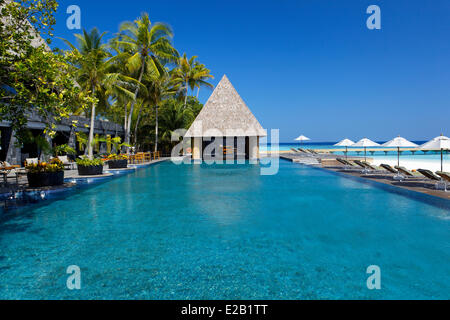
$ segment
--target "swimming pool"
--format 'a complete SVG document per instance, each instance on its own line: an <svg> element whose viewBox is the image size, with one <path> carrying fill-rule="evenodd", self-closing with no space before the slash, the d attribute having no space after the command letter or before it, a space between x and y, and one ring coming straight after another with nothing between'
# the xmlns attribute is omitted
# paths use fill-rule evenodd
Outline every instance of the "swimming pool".
<svg viewBox="0 0 450 320"><path fill-rule="evenodd" d="M279 175L261 177L259 165L218 165L214 166L159 164L87 189L81 189L63 199L3 213L0 220L0 299L403 299L450 299L449 263L450 259L450 214L448 210L417 201L356 181L281 160ZM371 265L379 265L382 273L382 290L368 291L366 268ZM66 268L75 264L81 268L82 290L68 291Z"/></svg>

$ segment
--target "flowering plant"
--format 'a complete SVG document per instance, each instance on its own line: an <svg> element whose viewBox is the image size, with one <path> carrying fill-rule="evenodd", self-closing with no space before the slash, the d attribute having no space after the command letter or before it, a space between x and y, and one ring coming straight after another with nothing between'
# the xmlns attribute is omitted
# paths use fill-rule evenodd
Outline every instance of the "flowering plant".
<svg viewBox="0 0 450 320"><path fill-rule="evenodd" d="M40 173L55 172L59 172L64 171L64 165L59 159L55 158L54 158L49 161L51 162L42 162L40 161L36 164L27 164L26 168L28 172L33 173Z"/></svg>

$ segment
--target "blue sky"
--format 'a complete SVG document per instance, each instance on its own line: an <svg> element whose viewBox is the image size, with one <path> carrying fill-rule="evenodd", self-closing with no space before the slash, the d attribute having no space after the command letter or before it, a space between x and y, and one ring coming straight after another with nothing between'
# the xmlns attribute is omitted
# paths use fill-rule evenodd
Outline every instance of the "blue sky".
<svg viewBox="0 0 450 320"><path fill-rule="evenodd" d="M198 56L200 61L210 68L215 78L212 82L215 86L222 76L226 74L265 129L280 129L280 141L290 142L302 133L317 141L336 141L346 137L356 140L365 137L377 140L387 140L399 134L411 140L426 140L442 133L450 135L450 22L450 0L419 1L411 0L377 1L354 0L338 1L334 0L222 1L166 1L132 0L125 1L83 0L62 0L57 17L56 35L73 41L76 30L68 30L66 26L66 8L72 4L80 6L82 15L82 28L98 27L102 31L108 31L110 36L117 31L121 21L133 20L146 10L153 22L161 21L170 24L175 31L174 45L180 52ZM366 8L373 3L381 8L382 30L368 30ZM205 103L211 92L202 90L200 100ZM56 41L54 45L64 48L62 42Z"/></svg>

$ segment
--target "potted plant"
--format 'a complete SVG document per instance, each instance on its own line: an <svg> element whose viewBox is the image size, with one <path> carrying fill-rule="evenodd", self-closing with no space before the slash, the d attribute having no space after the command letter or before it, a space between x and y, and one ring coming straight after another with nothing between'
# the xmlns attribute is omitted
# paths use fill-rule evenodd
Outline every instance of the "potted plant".
<svg viewBox="0 0 450 320"><path fill-rule="evenodd" d="M64 184L64 165L59 159L55 158L47 162L39 162L36 164L30 164L26 166L28 183L29 187L34 188L44 187L49 186L58 186Z"/></svg>
<svg viewBox="0 0 450 320"><path fill-rule="evenodd" d="M81 176L100 175L104 174L103 173L103 161L100 159L93 159L91 160L87 158L83 158L85 159L77 159L78 174Z"/></svg>
<svg viewBox="0 0 450 320"><path fill-rule="evenodd" d="M106 159L109 169L122 169L127 168L128 164L128 157L125 155L120 154L122 155L110 154Z"/></svg>

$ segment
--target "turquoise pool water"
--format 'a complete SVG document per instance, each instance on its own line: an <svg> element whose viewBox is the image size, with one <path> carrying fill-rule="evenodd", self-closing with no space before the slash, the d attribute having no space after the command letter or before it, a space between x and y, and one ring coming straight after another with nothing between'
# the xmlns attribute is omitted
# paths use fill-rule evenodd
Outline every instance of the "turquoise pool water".
<svg viewBox="0 0 450 320"><path fill-rule="evenodd" d="M212 166L161 164L68 195L65 199L2 213L0 221L0 299L344 299L450 299L449 263L450 259L450 214L448 210L417 201L323 171L281 161L279 175L261 177L259 165L222 165ZM66 289L66 267L77 264L81 269L82 288L76 292ZM371 265L379 265L382 273L382 290L368 291L366 268Z"/></svg>

